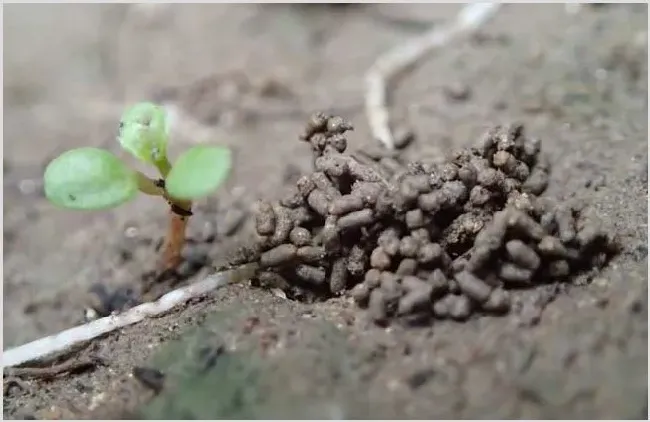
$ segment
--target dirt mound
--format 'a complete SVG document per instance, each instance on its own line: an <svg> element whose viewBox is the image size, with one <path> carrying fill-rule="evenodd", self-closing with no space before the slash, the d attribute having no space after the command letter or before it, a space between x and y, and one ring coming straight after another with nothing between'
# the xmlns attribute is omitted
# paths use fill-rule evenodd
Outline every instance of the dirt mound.
<svg viewBox="0 0 650 422"><path fill-rule="evenodd" d="M312 146L314 171L301 177L287 195L275 202L259 201L255 223L258 239L255 248L262 271L258 277L260 283L288 289L297 298L338 295L350 288L357 304L367 309L374 322L383 323L395 316L416 323L432 318L466 320L473 312L504 313L510 309L509 289L532 287L538 284L571 279L572 275L594 267L602 267L617 250L615 238L601 229L582 204L560 203L539 196L546 189L550 164L541 151L541 140L525 136L523 125L497 126L482 138L477 147L458 151L443 163L406 162L390 151L346 153L348 143L345 134L353 126L342 118L319 113L312 116L301 138Z"/></svg>

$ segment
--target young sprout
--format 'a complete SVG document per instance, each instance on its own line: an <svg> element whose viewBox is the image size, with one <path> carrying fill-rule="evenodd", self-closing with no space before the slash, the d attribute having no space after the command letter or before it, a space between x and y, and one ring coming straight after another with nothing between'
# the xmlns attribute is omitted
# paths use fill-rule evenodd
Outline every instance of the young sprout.
<svg viewBox="0 0 650 422"><path fill-rule="evenodd" d="M185 239L185 232L188 219L192 214L192 202L213 193L226 179L230 172L232 157L229 148L214 146L196 146L182 153L172 166L167 155L167 146L169 135L169 126L164 109L156 104L144 102L130 107L121 116L118 140L123 148L138 159L157 168L161 178L152 179L140 172L132 169L111 152L99 148L85 147L66 151L48 164L44 174L44 192L49 201L59 207L77 210L100 210L112 208L134 199L138 192L163 197L170 206L170 221L164 244L161 266L162 271L175 269L181 263L181 254Z"/></svg>

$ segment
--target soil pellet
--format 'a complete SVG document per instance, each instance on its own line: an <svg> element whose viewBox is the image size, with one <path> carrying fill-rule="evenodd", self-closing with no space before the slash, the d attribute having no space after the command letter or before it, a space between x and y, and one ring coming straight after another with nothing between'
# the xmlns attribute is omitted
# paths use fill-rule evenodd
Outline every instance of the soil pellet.
<svg viewBox="0 0 650 422"><path fill-rule="evenodd" d="M296 266L295 271L296 275L303 280L316 285L322 285L326 280L326 271L322 268L304 264L300 264Z"/></svg>
<svg viewBox="0 0 650 422"><path fill-rule="evenodd" d="M415 135L413 131L407 128L401 126L395 129L394 138L394 147L399 150L403 149L410 145L415 139Z"/></svg>
<svg viewBox="0 0 650 422"><path fill-rule="evenodd" d="M443 253L442 247L436 243L429 243L420 247L417 255L417 259L419 263L426 264L430 264L436 262L438 262L442 259Z"/></svg>
<svg viewBox="0 0 650 422"><path fill-rule="evenodd" d="M439 233L438 227L432 224L428 224L426 228L422 228L411 231L410 236L417 241L421 245L427 244L431 242L433 237L436 237ZM434 234L432 237L432 233Z"/></svg>
<svg viewBox="0 0 650 422"><path fill-rule="evenodd" d="M320 215L324 217L328 215L329 202L327 197L325 193L319 189L315 189L308 195L307 201L310 207Z"/></svg>
<svg viewBox="0 0 650 422"><path fill-rule="evenodd" d="M458 284L461 291L466 295L477 302L482 303L488 299L491 293L491 287L483 281L468 271L463 271L454 275L454 278Z"/></svg>
<svg viewBox="0 0 650 422"><path fill-rule="evenodd" d="M520 211L511 209L509 214L508 225L519 232L528 236L533 239L539 241L546 235L540 224L536 222L533 218Z"/></svg>
<svg viewBox="0 0 650 422"><path fill-rule="evenodd" d="M471 302L469 298L463 295L457 296L450 296L449 295L450 299L447 305L448 307L448 312L450 317L458 321L462 321L466 320L471 316L472 312L472 306Z"/></svg>
<svg viewBox="0 0 650 422"><path fill-rule="evenodd" d="M455 164L451 163L444 163L440 168L440 175L444 181L452 181L456 179L458 175L458 168Z"/></svg>
<svg viewBox="0 0 650 422"><path fill-rule="evenodd" d="M512 178L509 177L504 180L503 191L505 194L509 195L516 194L520 186L520 182Z"/></svg>
<svg viewBox="0 0 650 422"><path fill-rule="evenodd" d="M347 264L347 269L349 273L353 276L362 276L366 268L367 258L366 253L359 245L354 245L351 249L348 257Z"/></svg>
<svg viewBox="0 0 650 422"><path fill-rule="evenodd" d="M467 259L460 257L458 258L452 262L451 267L451 271L454 273L458 273L468 269L468 264L469 264Z"/></svg>
<svg viewBox="0 0 650 422"><path fill-rule="evenodd" d="M471 255L467 261L464 268L471 272L476 273L480 271L490 260L493 254L493 248L485 244L479 244L472 249Z"/></svg>
<svg viewBox="0 0 650 422"><path fill-rule="evenodd" d="M448 285L449 281L443 272L439 269L435 269L429 276L427 280L432 287L432 293L433 297L439 297L448 291Z"/></svg>
<svg viewBox="0 0 650 422"><path fill-rule="evenodd" d="M409 181L413 188L417 190L421 194L431 192L432 188L430 181L430 176L426 174L416 174L418 175L413 175L409 177Z"/></svg>
<svg viewBox="0 0 650 422"><path fill-rule="evenodd" d="M469 195L467 188L462 182L458 181L450 181L443 184L442 190L445 196L444 206L448 208L451 207L455 207L461 205L468 199Z"/></svg>
<svg viewBox="0 0 650 422"><path fill-rule="evenodd" d="M309 141L315 154L315 157L318 157L320 152L321 154L327 144L327 137L322 133L317 133L310 137Z"/></svg>
<svg viewBox="0 0 650 422"><path fill-rule="evenodd" d="M355 285L350 292L350 295L359 306L366 307L368 306L368 300L370 296L371 290L365 283L360 283Z"/></svg>
<svg viewBox="0 0 650 422"><path fill-rule="evenodd" d="M368 209L363 209L365 210L355 211L340 217L338 221L338 227L343 230L351 229L361 227L372 223L375 219L372 210Z"/></svg>
<svg viewBox="0 0 650 422"><path fill-rule="evenodd" d="M293 227L292 215L288 209L276 204L274 207L274 211L276 218L275 230L270 240L273 245L278 245L287 241L291 230Z"/></svg>
<svg viewBox="0 0 650 422"><path fill-rule="evenodd" d="M380 172L377 171L372 167L361 164L355 160L348 158L349 174L354 180L366 182L383 182L384 179Z"/></svg>
<svg viewBox="0 0 650 422"><path fill-rule="evenodd" d="M497 288L492 291L490 296L486 302L481 305L483 309L489 312L499 313L503 313L507 312L510 308L510 297L507 291L506 291L501 288Z"/></svg>
<svg viewBox="0 0 650 422"><path fill-rule="evenodd" d="M432 311L434 316L440 319L444 319L448 317L449 315L449 307L447 301L443 299L437 301L433 303L432 307Z"/></svg>
<svg viewBox="0 0 650 422"><path fill-rule="evenodd" d="M301 261L305 263L318 263L324 260L327 254L324 248L319 246L304 246L297 249L296 254L297 258Z"/></svg>
<svg viewBox="0 0 650 422"><path fill-rule="evenodd" d="M470 192L470 196L469 200L471 204L478 207L484 205L490 201L491 195L489 190L482 186L474 186Z"/></svg>
<svg viewBox="0 0 650 422"><path fill-rule="evenodd" d="M416 260L410 258L402 259L395 272L396 275L404 276L405 275L411 275L415 274L418 265Z"/></svg>
<svg viewBox="0 0 650 422"><path fill-rule="evenodd" d="M260 264L265 267L277 266L288 263L296 258L297 249L294 245L288 244L283 244L261 254L260 259Z"/></svg>
<svg viewBox="0 0 650 422"><path fill-rule="evenodd" d="M320 171L333 178L339 178L344 175L349 173L349 169L346 161L340 157L330 155L318 157L315 161L315 168Z"/></svg>
<svg viewBox="0 0 650 422"><path fill-rule="evenodd" d="M563 243L568 243L572 241L575 237L576 233L570 209L567 207L559 207L555 213L555 219L558 225L558 236Z"/></svg>
<svg viewBox="0 0 650 422"><path fill-rule="evenodd" d="M416 229L425 226L425 219L422 210L418 209L414 209L407 212L405 216L406 225L410 229Z"/></svg>
<svg viewBox="0 0 650 422"><path fill-rule="evenodd" d="M446 201L444 194L441 190L437 190L430 193L420 195L418 199L418 205L421 210L434 214L440 210L443 206Z"/></svg>
<svg viewBox="0 0 650 422"><path fill-rule="evenodd" d="M399 251L400 244L400 240L398 236L397 231L393 229L387 229L379 235L377 242L378 245L382 247L386 254L390 256L395 256Z"/></svg>
<svg viewBox="0 0 650 422"><path fill-rule="evenodd" d="M291 241L295 246L300 247L308 245L311 243L311 233L306 229L302 227L296 227L291 230L289 237Z"/></svg>
<svg viewBox="0 0 650 422"><path fill-rule="evenodd" d="M413 203L418 197L421 192L412 180L411 178L407 178L402 181L400 187L400 194L406 201L409 204Z"/></svg>
<svg viewBox="0 0 650 422"><path fill-rule="evenodd" d="M518 192L513 192L508 196L507 205L512 207L518 210L531 214L535 213L535 208L528 194L522 194Z"/></svg>
<svg viewBox="0 0 650 422"><path fill-rule="evenodd" d="M373 289L379 287L381 283L381 271L377 270L379 269L372 269L368 270L365 275L364 282L368 287L368 288Z"/></svg>
<svg viewBox="0 0 650 422"><path fill-rule="evenodd" d="M517 179L517 185L518 189L521 185L521 182L525 182L529 178L530 174L529 166L522 162L518 162L515 167L510 173L513 178Z"/></svg>
<svg viewBox="0 0 650 422"><path fill-rule="evenodd" d="M298 180L296 183L297 188L299 193L306 199L311 192L317 187L311 178L303 175Z"/></svg>
<svg viewBox="0 0 650 422"><path fill-rule="evenodd" d="M314 216L306 206L302 206L297 208L289 210L291 218L296 226L304 225L310 222L314 219Z"/></svg>
<svg viewBox="0 0 650 422"><path fill-rule="evenodd" d="M458 178L465 186L469 188L473 188L477 182L477 170L473 165L468 163L459 168L458 173Z"/></svg>
<svg viewBox="0 0 650 422"><path fill-rule="evenodd" d="M281 205L287 208L291 208L291 209L299 207L304 204L304 199L296 187L292 187L284 197L279 201Z"/></svg>
<svg viewBox="0 0 650 422"><path fill-rule="evenodd" d="M402 290L401 286L398 281L398 278L392 273L386 271L382 272L380 279L381 283L380 287L386 295L387 299L390 301L397 299L401 296Z"/></svg>
<svg viewBox="0 0 650 422"><path fill-rule="evenodd" d="M410 236L406 236L401 239L400 244L399 252L403 257L412 258L416 258L418 253L419 246L416 240Z"/></svg>
<svg viewBox="0 0 650 422"><path fill-rule="evenodd" d="M505 262L507 263L503 263L499 269L499 277L505 282L512 283L525 284L529 284L532 278L533 272L532 270L520 267L513 263Z"/></svg>
<svg viewBox="0 0 650 422"><path fill-rule="evenodd" d="M376 247L372 252L370 258L370 265L374 268L381 270L388 269L391 265L391 260L390 256L386 253L382 247Z"/></svg>
<svg viewBox="0 0 650 422"><path fill-rule="evenodd" d="M498 168L505 172L506 174L510 174L514 170L517 165L517 160L511 154L506 151L497 151L493 156L493 164Z"/></svg>
<svg viewBox="0 0 650 422"><path fill-rule="evenodd" d="M491 168L484 168L479 171L477 177L477 182L482 186L490 190L496 190L504 184L505 178L503 174L495 169Z"/></svg>
<svg viewBox="0 0 650 422"><path fill-rule="evenodd" d="M329 215L326 219L321 233L322 243L325 248L328 252L334 252L338 250L340 246L340 241L339 230L337 224L337 217Z"/></svg>
<svg viewBox="0 0 650 422"><path fill-rule="evenodd" d="M569 264L564 260L558 260L552 262L548 264L548 275L554 278L559 278L567 276L569 274L570 270Z"/></svg>
<svg viewBox="0 0 650 422"><path fill-rule="evenodd" d="M329 213L335 215L341 215L356 211L362 210L364 207L364 202L361 196L354 194L347 194L333 200L329 208Z"/></svg>
<svg viewBox="0 0 650 422"><path fill-rule="evenodd" d="M530 175L527 180L523 183L522 187L522 191L536 195L539 195L545 191L547 187L548 183L548 173L545 171L538 168L533 168L530 173Z"/></svg>
<svg viewBox="0 0 650 422"><path fill-rule="evenodd" d="M481 245L494 251L499 249L502 245L507 229L509 216L508 209L495 213L492 220L481 232L477 234L475 241L475 245Z"/></svg>
<svg viewBox="0 0 650 422"><path fill-rule="evenodd" d="M513 262L526 269L534 271L538 269L541 261L539 257L535 251L520 240L512 240L506 243L506 249L508 256Z"/></svg>
<svg viewBox="0 0 650 422"><path fill-rule="evenodd" d="M374 289L370 294L368 305L368 313L371 319L376 323L382 324L386 322L387 318L387 302L385 294L381 289Z"/></svg>
<svg viewBox="0 0 650 422"><path fill-rule="evenodd" d="M265 201L261 201L258 205L258 208L255 221L257 233L262 236L268 236L272 235L275 231L275 214L273 208L271 204Z"/></svg>
<svg viewBox="0 0 650 422"><path fill-rule="evenodd" d="M329 140L330 145L338 152L341 153L345 151L347 147L347 140L345 136L343 134L337 133L330 137Z"/></svg>
<svg viewBox="0 0 650 422"><path fill-rule="evenodd" d="M598 226L592 224L586 226L580 230L577 234L576 239L581 248L585 249L593 245L596 241L602 237ZM562 239L562 233L560 230L560 236ZM563 242L568 243L568 241L563 240Z"/></svg>
<svg viewBox="0 0 650 422"><path fill-rule="evenodd" d="M421 268L420 268L416 271L415 276L422 280L427 280L431 273L431 271L427 269Z"/></svg>
<svg viewBox="0 0 650 422"><path fill-rule="evenodd" d="M394 209L393 205L393 201L390 195L387 190L382 190L378 196L375 205L375 211L378 216L390 216Z"/></svg>
<svg viewBox="0 0 650 422"><path fill-rule="evenodd" d="M366 206L372 207L376 204L377 200L383 189L381 183L371 182L356 182L353 186L353 191L352 195L361 198L362 201L365 207Z"/></svg>
<svg viewBox="0 0 650 422"><path fill-rule="evenodd" d="M353 129L352 125L348 122L339 116L331 117L327 120L326 127L328 132L336 134L340 134Z"/></svg>
<svg viewBox="0 0 650 422"><path fill-rule="evenodd" d="M540 223L544 229L547 233L552 233L556 232L557 228L558 227L556 222L554 213L550 212L544 212L541 217L540 219Z"/></svg>
<svg viewBox="0 0 650 422"><path fill-rule="evenodd" d="M269 271L263 271L258 274L257 277L260 283L265 286L270 286L283 289L288 287L289 285L286 279L277 273Z"/></svg>
<svg viewBox="0 0 650 422"><path fill-rule="evenodd" d="M330 291L335 294L340 293L344 291L347 285L347 259L344 257L339 257L333 262L330 277Z"/></svg>
<svg viewBox="0 0 650 422"><path fill-rule="evenodd" d="M397 312L400 315L404 315L409 314L427 309L430 305L431 290L430 286L424 286L410 291L400 298L398 303Z"/></svg>
<svg viewBox="0 0 650 422"><path fill-rule="evenodd" d="M426 281L418 277L410 275L411 276L406 276L402 277L401 285L408 291L416 289L421 289L430 287L426 282Z"/></svg>
<svg viewBox="0 0 650 422"><path fill-rule="evenodd" d="M566 247L563 245L561 240L555 237L551 236L544 236L538 244L537 247L540 252L546 256L555 257L568 257L569 253Z"/></svg>
<svg viewBox="0 0 650 422"><path fill-rule="evenodd" d="M309 117L308 121L304 130L300 137L301 140L309 140L313 135L322 131L327 127L328 122L328 118L323 112L318 112L313 114Z"/></svg>
<svg viewBox="0 0 650 422"><path fill-rule="evenodd" d="M311 174L311 178L315 185L318 190L322 191L325 195L328 201L332 200L342 195L340 193L333 183L327 176L324 172L315 172Z"/></svg>

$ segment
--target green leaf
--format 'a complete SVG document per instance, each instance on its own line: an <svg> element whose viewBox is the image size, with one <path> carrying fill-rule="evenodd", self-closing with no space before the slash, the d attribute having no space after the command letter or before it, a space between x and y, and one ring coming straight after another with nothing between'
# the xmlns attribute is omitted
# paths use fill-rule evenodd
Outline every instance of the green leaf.
<svg viewBox="0 0 650 422"><path fill-rule="evenodd" d="M122 147L134 156L145 163L157 165L167 161L167 152L168 134L169 130L166 113L163 107L149 102L143 102L134 105L126 109L121 118L120 123L120 129L118 139Z"/></svg>
<svg viewBox="0 0 650 422"><path fill-rule="evenodd" d="M80 210L95 210L111 208L126 202L134 198L138 191L138 185L137 174L126 166L118 157L103 149L86 147L67 151L49 163L44 174L44 188L46 197L54 204L61 207Z"/></svg>
<svg viewBox="0 0 650 422"><path fill-rule="evenodd" d="M231 170L231 151L224 147L196 146L184 152L174 164L165 182L165 187L168 193L172 198L180 200L192 200L209 195L225 181Z"/></svg>

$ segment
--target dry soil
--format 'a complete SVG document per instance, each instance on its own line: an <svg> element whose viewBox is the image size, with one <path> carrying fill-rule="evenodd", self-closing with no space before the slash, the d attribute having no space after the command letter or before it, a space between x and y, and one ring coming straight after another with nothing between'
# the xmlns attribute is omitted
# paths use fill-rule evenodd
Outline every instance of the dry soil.
<svg viewBox="0 0 650 422"><path fill-rule="evenodd" d="M421 157L436 157L454 147L469 145L486 129L500 123L522 122L531 136L541 137L554 165L547 196L583 199L593 205L608 229L620 235L624 252L588 282L583 279L558 292L543 289L520 293L520 309L504 317L481 317L462 323L444 322L423 328L373 326L347 297L307 305L246 285L228 287L165 316L121 330L94 342L75 357L100 356L105 364L93 370L46 380L5 381L5 418L113 418L126 416L192 418L367 418L643 418L647 416L647 120L647 5L584 6L573 15L560 5L507 5L477 36L442 49L400 80L392 96L392 114L416 133L415 153ZM82 322L94 283L137 290L143 274L151 268L167 218L164 204L146 196L112 212L78 213L55 209L42 195L42 173L49 160L66 149L84 145L102 146L122 155L114 138L122 106L145 99L165 102L178 112L172 153L201 142L227 145L234 150L235 168L226 186L215 197L200 203L191 221L189 254L200 257L203 265L187 269L185 283L206 276L251 226L247 213L256 198L274 198L288 182L311 168L310 150L296 139L312 111L333 111L354 122L350 143L359 148L372 143L363 111L363 76L378 54L455 15L458 5L381 5L360 6L274 5L9 5L4 10L4 340L5 350ZM166 372L165 385L158 398L133 375L135 367L158 367Z"/></svg>

